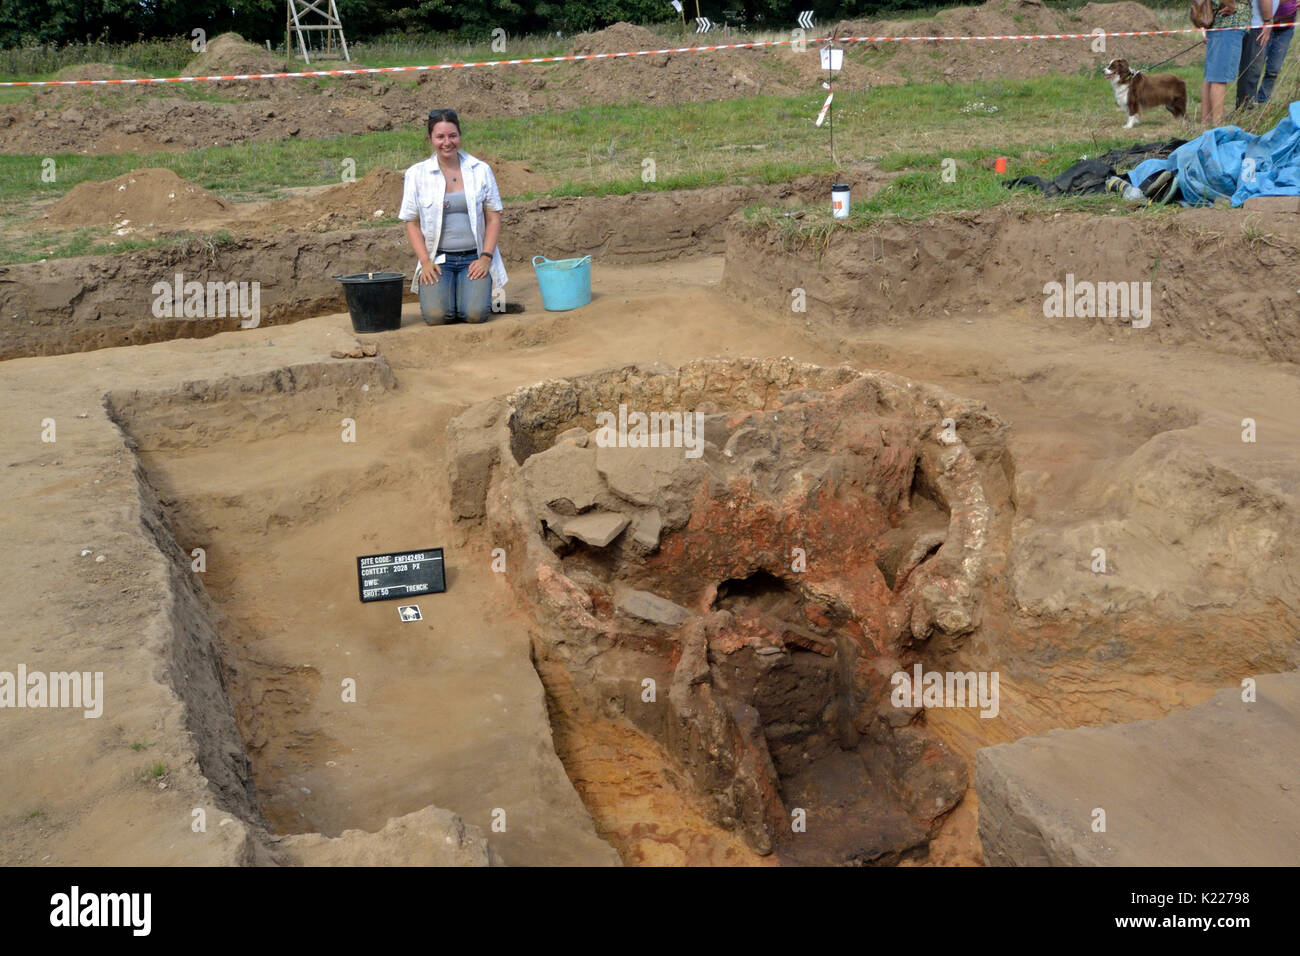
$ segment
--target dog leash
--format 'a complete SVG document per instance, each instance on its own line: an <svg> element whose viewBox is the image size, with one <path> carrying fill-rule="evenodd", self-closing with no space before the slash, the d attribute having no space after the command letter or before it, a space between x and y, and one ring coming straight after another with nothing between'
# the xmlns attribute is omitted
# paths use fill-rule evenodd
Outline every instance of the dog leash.
<svg viewBox="0 0 1300 956"><path fill-rule="evenodd" d="M1201 45L1205 44L1205 39L1203 39L1168 58L1150 66L1143 70L1135 71L1139 73L1144 72L1148 72L1173 60L1185 53Z"/></svg>

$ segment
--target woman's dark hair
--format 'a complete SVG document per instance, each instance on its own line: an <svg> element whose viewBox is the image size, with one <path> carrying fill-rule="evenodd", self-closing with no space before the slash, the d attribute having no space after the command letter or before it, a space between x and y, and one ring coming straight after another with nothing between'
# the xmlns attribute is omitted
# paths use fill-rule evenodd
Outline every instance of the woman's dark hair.
<svg viewBox="0 0 1300 956"><path fill-rule="evenodd" d="M431 136L435 125L440 122L446 122L451 123L456 126L458 133L460 132L460 126L458 116L455 110L449 109L431 110L428 115L427 135Z"/></svg>

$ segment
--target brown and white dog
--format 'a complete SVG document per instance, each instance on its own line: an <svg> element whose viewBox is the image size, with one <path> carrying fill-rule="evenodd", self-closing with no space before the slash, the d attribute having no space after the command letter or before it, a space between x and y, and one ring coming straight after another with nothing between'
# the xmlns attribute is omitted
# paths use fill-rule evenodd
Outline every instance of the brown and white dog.
<svg viewBox="0 0 1300 956"><path fill-rule="evenodd" d="M1128 120L1124 128L1131 128L1138 123L1140 110L1164 106L1177 120L1184 117L1187 104L1186 83L1174 74L1147 75L1130 71L1126 59L1112 59L1103 71L1113 87L1117 104L1127 113Z"/></svg>

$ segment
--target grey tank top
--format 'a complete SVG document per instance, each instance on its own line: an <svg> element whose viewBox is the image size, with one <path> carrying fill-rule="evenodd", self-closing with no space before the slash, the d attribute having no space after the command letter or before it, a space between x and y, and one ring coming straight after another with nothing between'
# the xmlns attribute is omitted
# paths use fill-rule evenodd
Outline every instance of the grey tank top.
<svg viewBox="0 0 1300 956"><path fill-rule="evenodd" d="M438 252L448 252L472 251L477 249L475 237L471 229L465 191L455 192L444 195L441 233L439 239Z"/></svg>

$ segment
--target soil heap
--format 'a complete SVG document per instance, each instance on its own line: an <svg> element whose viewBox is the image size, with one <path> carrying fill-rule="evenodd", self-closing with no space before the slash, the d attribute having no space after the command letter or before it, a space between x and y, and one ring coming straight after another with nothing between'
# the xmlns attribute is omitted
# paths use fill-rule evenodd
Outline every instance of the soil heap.
<svg viewBox="0 0 1300 956"><path fill-rule="evenodd" d="M225 33L208 42L203 52L189 62L182 76L254 74L291 71L291 65L263 48L249 42L237 33Z"/></svg>
<svg viewBox="0 0 1300 956"><path fill-rule="evenodd" d="M149 226L166 227L227 215L235 208L233 204L163 168L145 168L127 173L106 182L82 182L52 206L46 217L48 225L82 225L106 223L140 228Z"/></svg>
<svg viewBox="0 0 1300 956"><path fill-rule="evenodd" d="M1092 38L1066 39L860 43L850 44L848 50L871 50L885 55L877 63L870 59L861 64L869 70L880 70L884 82L934 79L938 75L949 81L968 81L994 77L1017 79L1053 73L1072 73L1098 66L1119 55L1131 59L1160 59L1186 47L1185 36L1107 38L1106 52L1094 52ZM1090 3L1075 12L1060 12L1048 8L1039 0L991 0L978 6L942 9L934 18L921 20L843 20L835 27L836 36L999 36L1089 34L1096 28L1108 32L1157 30L1161 25L1152 10L1129 0L1115 4ZM845 78L852 79L849 67Z"/></svg>

